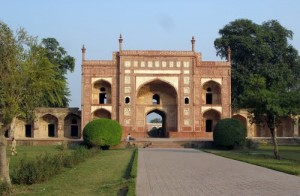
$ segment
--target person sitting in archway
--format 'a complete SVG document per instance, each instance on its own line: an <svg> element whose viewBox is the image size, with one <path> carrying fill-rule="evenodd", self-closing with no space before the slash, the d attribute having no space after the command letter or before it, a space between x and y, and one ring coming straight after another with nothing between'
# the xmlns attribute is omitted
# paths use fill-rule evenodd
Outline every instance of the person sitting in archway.
<svg viewBox="0 0 300 196"><path fill-rule="evenodd" d="M133 141L136 139L132 137L130 133L129 132L126 139L128 142Z"/></svg>
<svg viewBox="0 0 300 196"><path fill-rule="evenodd" d="M128 146L132 145L135 146L135 143L133 141L136 139L132 137L130 133L129 132L126 138L127 143L127 147Z"/></svg>

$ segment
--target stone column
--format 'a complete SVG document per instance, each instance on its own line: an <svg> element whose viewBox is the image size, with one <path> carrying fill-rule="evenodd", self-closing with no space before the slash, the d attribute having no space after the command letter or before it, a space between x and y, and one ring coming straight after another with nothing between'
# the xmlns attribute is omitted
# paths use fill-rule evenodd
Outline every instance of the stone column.
<svg viewBox="0 0 300 196"><path fill-rule="evenodd" d="M299 116L298 118L294 118L294 123L295 121L294 126L294 132L293 136L295 137L299 137L299 129L298 131L299 127Z"/></svg>
<svg viewBox="0 0 300 196"><path fill-rule="evenodd" d="M57 137L62 139L63 137L64 139L64 119L59 118L58 121L58 125L57 130L58 128L57 133Z"/></svg>
<svg viewBox="0 0 300 196"><path fill-rule="evenodd" d="M40 124L39 119L41 117L38 116L34 121L32 129L32 137L35 138L39 138L39 133L41 130L40 129L39 122Z"/></svg>

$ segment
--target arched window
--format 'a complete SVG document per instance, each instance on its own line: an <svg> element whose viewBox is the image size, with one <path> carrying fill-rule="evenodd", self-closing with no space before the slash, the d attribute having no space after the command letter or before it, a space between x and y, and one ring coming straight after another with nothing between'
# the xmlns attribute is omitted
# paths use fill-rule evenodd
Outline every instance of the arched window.
<svg viewBox="0 0 300 196"><path fill-rule="evenodd" d="M99 99L99 104L106 104L107 102L106 90L105 92L106 89L103 87L100 88Z"/></svg>
<svg viewBox="0 0 300 196"><path fill-rule="evenodd" d="M206 104L212 104L212 93L211 88L207 88L206 97Z"/></svg>
<svg viewBox="0 0 300 196"><path fill-rule="evenodd" d="M125 104L129 104L130 103L130 99L131 98L127 97L125 99Z"/></svg>
<svg viewBox="0 0 300 196"><path fill-rule="evenodd" d="M152 104L160 104L160 96L158 94L154 94L152 98Z"/></svg>
<svg viewBox="0 0 300 196"><path fill-rule="evenodd" d="M189 98L187 96L184 100L185 104L189 104Z"/></svg>

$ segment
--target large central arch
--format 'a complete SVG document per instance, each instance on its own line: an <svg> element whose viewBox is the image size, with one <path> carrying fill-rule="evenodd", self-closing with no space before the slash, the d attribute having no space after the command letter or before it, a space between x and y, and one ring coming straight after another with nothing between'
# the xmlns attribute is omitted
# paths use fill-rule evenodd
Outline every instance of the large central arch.
<svg viewBox="0 0 300 196"><path fill-rule="evenodd" d="M169 83L158 79L155 80L151 81L144 84L139 88L137 92L136 105L137 110L136 121L141 124L137 124L137 130L143 130L146 134L147 130L147 123L146 116L150 113L155 112L162 116L163 120L164 120L163 125L163 132L161 136L165 137L169 137L169 132L178 132L178 111L177 106L178 108L177 97L178 97L176 89Z"/></svg>

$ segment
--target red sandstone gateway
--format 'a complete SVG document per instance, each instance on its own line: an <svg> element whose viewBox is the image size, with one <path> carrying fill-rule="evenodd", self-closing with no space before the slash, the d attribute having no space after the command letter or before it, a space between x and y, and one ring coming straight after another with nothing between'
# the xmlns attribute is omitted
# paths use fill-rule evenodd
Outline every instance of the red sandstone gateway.
<svg viewBox="0 0 300 196"><path fill-rule="evenodd" d="M160 51L138 50L123 50L122 45L123 39L120 35L119 44L119 51L113 53L113 60L86 60L85 55L86 49L82 47L82 125L83 127L95 117L116 119L123 127L123 136L126 137L129 132L136 138L144 138L149 137L149 123L147 123L147 115L153 113L158 114L162 119L160 130L158 137L183 138L212 138L212 131L217 122L222 118L231 117L231 75L230 50L228 61L202 61L202 54L194 51L195 40L193 36L192 41L192 51Z"/></svg>

